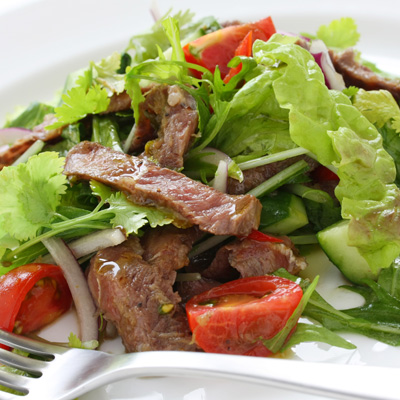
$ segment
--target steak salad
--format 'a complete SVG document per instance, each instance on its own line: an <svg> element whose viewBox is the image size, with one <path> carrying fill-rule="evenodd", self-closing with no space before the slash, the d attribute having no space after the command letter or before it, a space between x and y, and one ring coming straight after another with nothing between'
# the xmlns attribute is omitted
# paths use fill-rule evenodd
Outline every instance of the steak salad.
<svg viewBox="0 0 400 400"><path fill-rule="evenodd" d="M399 180L400 113L398 104L400 81L383 73L353 50L359 36L353 19L343 18L321 27L315 35L278 33L270 17L251 23L220 23L211 16L195 22L190 11L159 19L148 33L132 37L126 49L71 75L57 106L36 102L9 120L1 131L2 148L0 155L0 328L23 334L33 333L56 319L74 304L80 324L80 336L70 335L70 345L97 348L106 324L115 327L127 351L182 350L261 356L273 355L304 341L319 341L351 350L355 347L336 332L356 332L395 346L400 345L400 279L398 274L400 199ZM318 293L318 277L311 282L302 275L308 264L302 252L305 246L320 246L348 280L347 289L365 296L364 306L341 311L332 307Z"/></svg>

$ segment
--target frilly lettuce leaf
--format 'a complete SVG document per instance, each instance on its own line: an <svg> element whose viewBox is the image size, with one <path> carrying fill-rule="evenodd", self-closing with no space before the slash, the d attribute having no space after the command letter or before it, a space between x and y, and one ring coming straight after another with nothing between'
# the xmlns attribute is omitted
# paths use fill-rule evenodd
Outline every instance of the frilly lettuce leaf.
<svg viewBox="0 0 400 400"><path fill-rule="evenodd" d="M315 154L320 162L325 165L332 165L338 168L339 184L335 192L342 205L342 217L350 220L349 233L349 244L358 247L372 269L388 267L400 251L400 238L398 226L400 215L400 191L394 183L396 173L394 161L383 147L382 138L378 131L351 102L347 96L341 93L329 90L325 85L322 73L310 53L299 46L291 44L281 44L274 40L267 42L255 41L253 53L258 62L280 73L272 84L275 96L280 106L289 111L290 133L292 140L298 145L308 149Z"/></svg>
<svg viewBox="0 0 400 400"><path fill-rule="evenodd" d="M399 106L393 97L391 93L385 90L376 90L368 91L360 89L354 97L353 102L354 106L361 111L364 116L372 123L376 125L378 128L382 128L385 124L389 124L389 127L399 133L400 133L400 111Z"/></svg>
<svg viewBox="0 0 400 400"><path fill-rule="evenodd" d="M118 94L124 91L124 87L125 83L124 75L117 72L120 68L121 64L121 53L115 52L108 57L103 59L98 63L91 63L91 67L95 74L94 80L101 85L109 91L110 95L114 93Z"/></svg>
<svg viewBox="0 0 400 400"><path fill-rule="evenodd" d="M363 115L372 123L377 127L383 139L383 145L387 152L391 155L395 162L397 174L395 182L400 188L400 110L398 105L392 95L387 90L371 91L367 91L360 89L352 98L353 105L360 110Z"/></svg>

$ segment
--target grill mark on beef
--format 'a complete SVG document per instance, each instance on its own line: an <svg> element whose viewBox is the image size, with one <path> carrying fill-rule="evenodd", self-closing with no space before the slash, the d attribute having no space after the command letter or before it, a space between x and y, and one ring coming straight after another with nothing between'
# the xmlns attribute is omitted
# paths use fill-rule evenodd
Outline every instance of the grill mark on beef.
<svg viewBox="0 0 400 400"><path fill-rule="evenodd" d="M40 124L33 128L32 133L18 140L11 146L4 151L5 152L0 153L0 170L6 166L12 165L24 152L28 150L30 146L38 140L46 142L59 138L61 135L63 127L51 130L47 130L46 127L52 124L57 121L56 117L52 114L47 114L44 119L43 123Z"/></svg>
<svg viewBox="0 0 400 400"><path fill-rule="evenodd" d="M219 249L213 262L202 274L206 278L218 280L225 279L229 266L235 269L239 272L241 277L259 276L272 273L280 268L284 268L292 274L296 274L300 271L306 268L307 264L305 258L301 257L291 241L285 237L283 243L261 242L249 239L237 240Z"/></svg>
<svg viewBox="0 0 400 400"><path fill-rule="evenodd" d="M397 101L400 101L400 80L381 77L367 67L359 63L355 59L355 54L353 49L348 49L341 53L335 53L330 50L330 56L336 71L342 75L347 86L353 86L360 87L366 90L378 90L383 89L389 91Z"/></svg>
<svg viewBox="0 0 400 400"><path fill-rule="evenodd" d="M67 155L64 172L68 176L74 176L80 179L88 180L93 179L113 187L126 193L132 202L142 205L156 206L169 211L186 223L199 226L201 230L218 235L227 235L246 236L254 229L258 228L261 210L261 203L253 196L249 195L231 196L215 190L199 182L194 181L180 173L166 168L161 168L146 160L124 154L93 142L82 142L73 147Z"/></svg>
<svg viewBox="0 0 400 400"><path fill-rule="evenodd" d="M242 194L246 193L260 184L296 162L300 160L305 160L308 164L310 168L309 171L315 169L318 164L316 161L305 155L302 155L284 160L243 171L244 178L242 182L231 178L228 179L227 193L234 194Z"/></svg>
<svg viewBox="0 0 400 400"><path fill-rule="evenodd" d="M160 258L155 262L148 262L143 260L152 240L157 240L157 235L146 239L147 244L142 247L137 237L133 237L120 245L101 250L92 258L88 276L89 287L96 303L106 320L113 322L119 333L128 352L139 351L164 350L180 350L193 351L197 349L196 345L192 343L191 335L184 310L180 305L181 298L172 288L176 276L175 267L179 267L179 263L174 266L170 263L163 265ZM173 311L164 315L160 315L160 305L173 304ZM172 234L172 243L176 241L176 232L166 232L165 236L164 245L168 246L171 242L167 237ZM181 253L179 246L173 246L177 254ZM170 256L175 258L170 249L165 248ZM188 247L184 242L185 251ZM162 246L157 246L160 252Z"/></svg>

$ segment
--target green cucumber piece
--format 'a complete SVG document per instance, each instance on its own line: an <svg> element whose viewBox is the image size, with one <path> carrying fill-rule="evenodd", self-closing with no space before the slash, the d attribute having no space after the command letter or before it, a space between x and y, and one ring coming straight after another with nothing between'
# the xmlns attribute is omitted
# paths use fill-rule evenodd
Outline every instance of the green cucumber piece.
<svg viewBox="0 0 400 400"><path fill-rule="evenodd" d="M286 235L308 224L308 219L305 207L302 199L295 195L284 192L267 200L265 197L261 202L263 206L262 219L259 229L263 232L278 235ZM270 213L268 220L273 222L268 225L267 218L263 218L263 214L267 213Z"/></svg>
<svg viewBox="0 0 400 400"><path fill-rule="evenodd" d="M367 278L376 280L379 274L379 271L373 272L365 259L360 253L356 247L350 246L347 244L348 240L348 227L349 221L343 220L319 232L317 236L320 245L330 260L342 273L349 281L358 284L363 284L363 279Z"/></svg>

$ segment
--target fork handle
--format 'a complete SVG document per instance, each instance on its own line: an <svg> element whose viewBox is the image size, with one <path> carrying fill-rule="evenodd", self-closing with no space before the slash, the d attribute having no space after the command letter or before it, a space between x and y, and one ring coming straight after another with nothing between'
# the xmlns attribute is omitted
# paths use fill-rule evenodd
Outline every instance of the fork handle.
<svg viewBox="0 0 400 400"><path fill-rule="evenodd" d="M90 390L115 381L131 377L167 376L220 378L240 381L264 385L306 393L339 399L352 400L400 400L400 393L396 387L400 371L396 368L388 368L368 366L331 364L325 363L313 363L293 360L222 355L214 354L179 352L166 352L150 352L126 354L110 357L110 365L92 381L93 386Z"/></svg>

